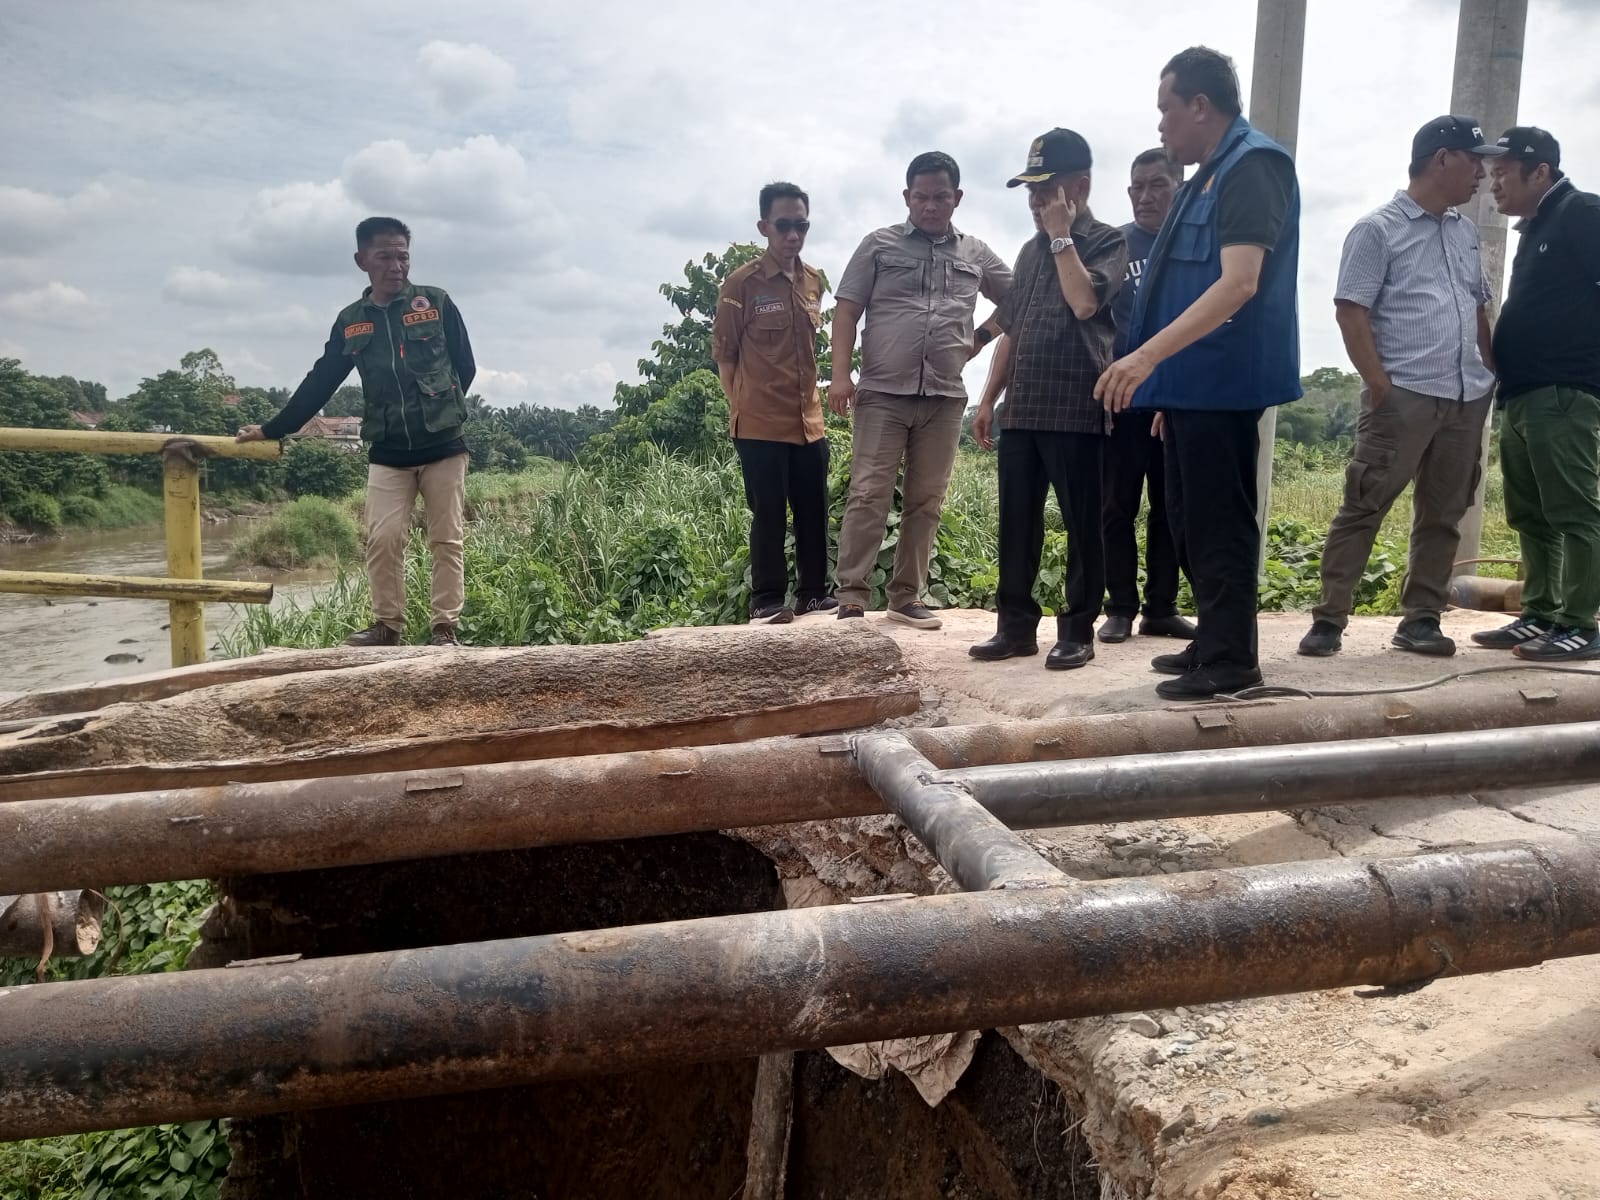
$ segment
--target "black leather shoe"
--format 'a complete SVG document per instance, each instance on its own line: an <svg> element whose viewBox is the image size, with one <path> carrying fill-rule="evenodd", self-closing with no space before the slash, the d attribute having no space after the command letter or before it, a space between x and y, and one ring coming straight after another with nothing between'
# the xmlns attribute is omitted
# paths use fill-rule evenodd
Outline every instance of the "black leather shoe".
<svg viewBox="0 0 1600 1200"><path fill-rule="evenodd" d="M1083 667L1095 657L1093 641L1077 642L1061 640L1057 642L1046 657L1046 668L1052 670L1065 670Z"/></svg>
<svg viewBox="0 0 1600 1200"><path fill-rule="evenodd" d="M1038 651L1037 643L1033 641L1020 641L998 634L991 638L969 647L969 657L985 661L998 661L1014 657L1022 657L1036 655Z"/></svg>
<svg viewBox="0 0 1600 1200"><path fill-rule="evenodd" d="M1195 664L1193 643L1182 651L1153 657L1150 666L1158 673L1177 676L1185 674L1194 668Z"/></svg>
<svg viewBox="0 0 1600 1200"><path fill-rule="evenodd" d="M1132 621L1130 617L1113 615L1107 617L1098 630L1096 635L1102 643L1111 644L1123 643L1132 635Z"/></svg>
<svg viewBox="0 0 1600 1200"><path fill-rule="evenodd" d="M1153 636L1192 640L1198 631L1195 624L1178 613L1162 617L1146 617L1141 620L1138 631L1141 636Z"/></svg>
<svg viewBox="0 0 1600 1200"><path fill-rule="evenodd" d="M1262 676L1258 668L1248 668L1227 664L1200 666L1157 685L1156 694L1165 700L1208 700L1220 694L1230 694L1262 684Z"/></svg>

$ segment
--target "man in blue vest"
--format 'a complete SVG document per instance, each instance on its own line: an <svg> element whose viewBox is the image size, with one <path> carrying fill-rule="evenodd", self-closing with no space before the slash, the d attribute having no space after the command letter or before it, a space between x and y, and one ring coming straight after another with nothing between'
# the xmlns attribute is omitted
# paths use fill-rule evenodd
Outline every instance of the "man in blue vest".
<svg viewBox="0 0 1600 1200"><path fill-rule="evenodd" d="M1238 82L1231 60L1210 48L1194 47L1177 54L1162 70L1158 93L1160 142L1173 162L1199 168L1180 191L1151 252L1128 329L1128 353L1108 366L1095 391L1107 410L1154 409L1165 446L1168 518L1181 557L1189 564L1199 621L1195 639L1185 650L1152 659L1154 670L1174 676L1155 689L1164 699L1205 699L1260 684L1256 630L1258 553L1257 484L1258 420L1263 409L1301 397L1296 292L1300 200L1293 164L1288 152L1248 124L1241 114Z"/></svg>

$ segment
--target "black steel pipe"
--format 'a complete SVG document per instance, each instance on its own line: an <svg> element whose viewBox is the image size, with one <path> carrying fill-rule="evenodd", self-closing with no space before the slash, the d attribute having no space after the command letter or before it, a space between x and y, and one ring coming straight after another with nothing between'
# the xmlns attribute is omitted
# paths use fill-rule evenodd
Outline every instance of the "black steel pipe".
<svg viewBox="0 0 1600 1200"><path fill-rule="evenodd" d="M480 1089L906 1036L1364 984L1395 984L1532 965L1554 958L1600 953L1600 847L1568 838L1545 846L1499 845L1386 861L1328 860L1031 890L952 894L865 905L841 905L227 970L196 971L0 989L0 1140L229 1115L240 1116Z"/></svg>
<svg viewBox="0 0 1600 1200"><path fill-rule="evenodd" d="M1074 882L984 808L960 784L931 782L935 767L900 733L859 734L854 740L854 754L864 779L962 887L970 891L1009 888L1050 887Z"/></svg>
<svg viewBox="0 0 1600 1200"><path fill-rule="evenodd" d="M1600 721L1543 727L1312 744L1233 748L1044 763L980 766L935 773L935 779L962 784L1005 826L1025 829L1091 823L1307 808L1316 805L1488 789L1600 781Z"/></svg>

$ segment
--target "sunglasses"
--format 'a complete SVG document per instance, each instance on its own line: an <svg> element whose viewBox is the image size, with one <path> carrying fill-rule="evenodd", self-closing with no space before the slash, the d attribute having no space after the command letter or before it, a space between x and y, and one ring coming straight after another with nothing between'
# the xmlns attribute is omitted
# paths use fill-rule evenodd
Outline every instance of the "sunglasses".
<svg viewBox="0 0 1600 1200"><path fill-rule="evenodd" d="M806 219L793 219L781 218L770 222L773 229L780 234L786 235L791 232L806 233L810 227L810 222Z"/></svg>

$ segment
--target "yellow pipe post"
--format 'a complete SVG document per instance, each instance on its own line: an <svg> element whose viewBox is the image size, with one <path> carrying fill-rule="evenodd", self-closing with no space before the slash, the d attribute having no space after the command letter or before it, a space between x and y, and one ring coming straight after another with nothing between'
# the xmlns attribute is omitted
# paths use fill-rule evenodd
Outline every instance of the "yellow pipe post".
<svg viewBox="0 0 1600 1200"><path fill-rule="evenodd" d="M175 447L163 454L165 514L168 576L174 579L200 579L202 574L199 475L195 459L183 449ZM205 640L203 606L194 600L174 600L169 603L171 660L172 667L188 666L205 661Z"/></svg>

